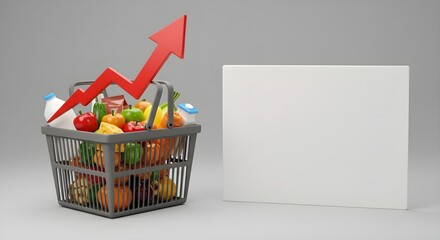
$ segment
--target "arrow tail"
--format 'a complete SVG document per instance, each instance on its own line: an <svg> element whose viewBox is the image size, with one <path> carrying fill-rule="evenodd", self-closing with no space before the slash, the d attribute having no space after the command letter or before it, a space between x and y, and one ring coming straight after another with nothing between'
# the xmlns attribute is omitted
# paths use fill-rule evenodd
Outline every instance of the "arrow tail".
<svg viewBox="0 0 440 240"><path fill-rule="evenodd" d="M111 84L114 83L116 84L136 99L140 98L145 90L157 74L166 61L170 54L163 50L158 45L136 78L133 82L129 80L119 73L111 68L107 68L89 87L86 91L78 89L52 117L48 121L49 123L80 103L84 106L88 105L94 98ZM161 61L153 60L150 59L161 59Z"/></svg>

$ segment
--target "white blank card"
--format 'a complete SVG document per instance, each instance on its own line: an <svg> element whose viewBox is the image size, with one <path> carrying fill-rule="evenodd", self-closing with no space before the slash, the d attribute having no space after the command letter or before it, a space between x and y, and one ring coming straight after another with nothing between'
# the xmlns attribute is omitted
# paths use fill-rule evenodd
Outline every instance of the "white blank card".
<svg viewBox="0 0 440 240"><path fill-rule="evenodd" d="M223 69L223 199L230 201L241 201L380 208L407 209L408 131L409 85L409 67L404 66L249 66L225 65Z"/></svg>

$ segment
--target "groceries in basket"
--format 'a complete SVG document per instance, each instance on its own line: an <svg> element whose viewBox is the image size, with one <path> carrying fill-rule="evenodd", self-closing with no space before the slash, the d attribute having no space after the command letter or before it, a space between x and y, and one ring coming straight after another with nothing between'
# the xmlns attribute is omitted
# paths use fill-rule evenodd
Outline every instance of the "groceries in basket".
<svg viewBox="0 0 440 240"><path fill-rule="evenodd" d="M114 161L110 164L114 169L116 173L138 169L145 169L145 172L141 172L136 174L123 174L119 177L115 177L112 183L114 190L114 199L113 207L115 211L125 210L131 206L135 207L139 207L156 202L171 201L177 197L177 189L175 171L171 177L169 172L177 170L163 169L153 171L148 167L161 166L165 166L171 160L171 156L177 156L183 153L183 146L179 146L178 142L183 140L178 137L172 137L156 140L155 143L146 141L115 144L118 148L109 159L105 154L100 144L89 142L82 142L79 146L78 150L79 156L70 161L70 166L80 168L89 169L100 172L105 171L105 167L107 159ZM108 183L105 178L90 174L85 174L75 170L75 179L69 186L70 200L76 204L83 205L99 204L101 208L108 208Z"/></svg>
<svg viewBox="0 0 440 240"><path fill-rule="evenodd" d="M102 144L88 141L80 141L76 146L74 157L69 161L69 165L75 168L86 169L90 172L75 170L71 181L68 186L68 195L71 202L85 207L94 205L107 209L112 207L114 211L120 211L140 207L158 202L167 202L177 198L177 183L174 170L166 165L173 162L172 158L184 153L185 145L183 137L166 137L157 139L152 139L136 142L114 143L114 152L108 157ZM121 134L145 131L148 120L153 110L153 104L145 99L138 101L133 106L128 104L123 95L96 98L92 103L91 112L84 113L80 111L78 116L71 110L52 122L51 126L101 134ZM173 105L173 120L172 125L168 127L168 102L164 102L157 107L152 129L163 130L170 128L177 128L187 125L194 124L198 110L189 103L179 103L177 108ZM47 120L64 102L55 98L55 94L50 94L44 98L47 100L45 116ZM106 172L106 165L114 169L114 173L119 175L112 177L111 180L89 171L100 172ZM109 206L109 198L108 189L113 189L114 193L113 200L113 206ZM175 91L173 97L175 103L181 94ZM122 173L126 171L131 171L140 169L144 170L130 173Z"/></svg>
<svg viewBox="0 0 440 240"><path fill-rule="evenodd" d="M77 117L72 109L57 119L50 123L51 126L69 129L75 129L79 131L94 132L100 134L117 134L127 132L141 131L146 130L145 125L146 125L153 107L152 103L144 99L138 102L133 106L128 104L123 95L101 98L101 101L93 100L92 112L83 113L80 111ZM173 106L173 127L179 127L195 123L195 117L198 113L198 109L188 103L180 103L177 108ZM168 128L168 102L163 102L156 110L156 115L153 124L153 129L161 129ZM46 104L45 118L48 119L65 102L56 98L54 93L45 96ZM173 96L174 102L179 98L180 93L175 91Z"/></svg>
<svg viewBox="0 0 440 240"><path fill-rule="evenodd" d="M114 178L111 182L114 193L113 207L115 211L121 211L133 207L141 207L156 201L171 201L177 197L177 184L170 174L171 169L161 169L152 171L150 167L165 166L175 156L183 153L184 146L182 142L184 138L174 137L164 137L166 138L153 139L137 142L114 143L114 153L110 156L106 156L102 144L86 141L82 141L77 148L78 156L69 162L72 167L88 169L99 172L106 172L106 165L114 168L114 173L122 173ZM78 131L92 131L97 127L98 115L102 117L99 127L94 132L98 134L118 134L145 131L145 126L153 104L145 100L140 100L134 107L130 105L119 113L114 110L109 114L100 101L94 103L93 112L81 114L73 120ZM69 187L71 201L87 206L94 204L106 209L110 207L108 203L108 195L109 183L106 178L91 174L85 174L75 171L75 179ZM168 105L162 104L158 107L156 116L157 124L154 124L153 129L168 129ZM172 127L183 127L186 120L176 107L177 111L173 112L173 122ZM145 171L126 174L121 172L144 168Z"/></svg>

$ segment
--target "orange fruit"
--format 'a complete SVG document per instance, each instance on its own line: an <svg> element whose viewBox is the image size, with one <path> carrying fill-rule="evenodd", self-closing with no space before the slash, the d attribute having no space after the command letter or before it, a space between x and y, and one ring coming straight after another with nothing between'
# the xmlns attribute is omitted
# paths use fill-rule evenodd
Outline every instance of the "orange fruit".
<svg viewBox="0 0 440 240"><path fill-rule="evenodd" d="M114 178L114 185L116 186L120 185L119 186L125 185L124 184L129 181L130 177L129 175L125 175L127 176L122 176L118 178ZM124 171L129 169L123 165L120 166L115 168L115 172Z"/></svg>
<svg viewBox="0 0 440 240"><path fill-rule="evenodd" d="M133 196L131 191L130 188L124 185L125 186L119 186L121 187L114 186L114 206L113 206L115 211L118 210L120 211L128 208L132 202ZM97 198L100 205L105 208L108 208L108 193L107 186L102 186L99 190L97 194Z"/></svg>
<svg viewBox="0 0 440 240"><path fill-rule="evenodd" d="M143 99L137 103L135 103L137 104L133 107L141 109L142 111L143 113L147 107L151 105L153 105L149 102L145 100L147 99Z"/></svg>
<svg viewBox="0 0 440 240"><path fill-rule="evenodd" d="M104 152L102 151L97 151L93 158L94 163L99 167L101 168L105 168L104 159ZM120 166L119 165L120 161L120 153L116 153L115 151L114 156L114 167Z"/></svg>
<svg viewBox="0 0 440 240"><path fill-rule="evenodd" d="M173 127L179 127L183 126L184 122L183 123L183 118L179 113L175 112L174 111L173 118ZM168 112L166 112L163 116L158 128L160 129L165 128L167 128L168 114Z"/></svg>
<svg viewBox="0 0 440 240"><path fill-rule="evenodd" d="M163 160L163 155L161 151L160 152L160 147L158 144L154 143L146 143L144 147L144 155L141 159L140 163L142 167L147 166L152 166L159 165L161 160L162 158Z"/></svg>

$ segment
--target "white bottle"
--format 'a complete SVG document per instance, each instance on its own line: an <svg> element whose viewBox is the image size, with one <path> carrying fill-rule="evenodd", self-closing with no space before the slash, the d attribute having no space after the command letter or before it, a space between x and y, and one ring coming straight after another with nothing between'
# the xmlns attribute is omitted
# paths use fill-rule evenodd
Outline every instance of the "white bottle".
<svg viewBox="0 0 440 240"><path fill-rule="evenodd" d="M50 119L53 115L53 114L66 102L56 97L55 93L51 93L43 97L46 102L44 116L46 120L46 121ZM50 125L48 126L67 129L76 130L74 126L73 121L76 116L75 112L71 109L48 124Z"/></svg>

